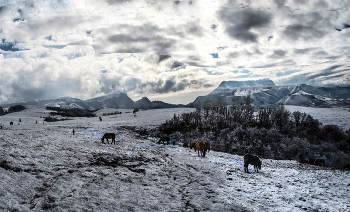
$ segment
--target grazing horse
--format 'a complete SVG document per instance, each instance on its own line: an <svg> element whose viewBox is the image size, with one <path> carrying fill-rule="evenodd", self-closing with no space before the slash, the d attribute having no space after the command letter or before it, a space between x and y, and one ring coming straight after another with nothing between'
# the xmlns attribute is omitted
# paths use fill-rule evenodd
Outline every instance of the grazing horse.
<svg viewBox="0 0 350 212"><path fill-rule="evenodd" d="M101 139L102 144L104 141L104 139L107 139L108 144L109 143L108 139L112 139L111 144L114 142L115 145L115 137L116 137L115 133L105 133Z"/></svg>
<svg viewBox="0 0 350 212"><path fill-rule="evenodd" d="M195 151L198 151L198 156L200 156L199 153L201 152L202 157L205 157L207 149L207 147L206 142L200 142L196 143L195 147Z"/></svg>
<svg viewBox="0 0 350 212"><path fill-rule="evenodd" d="M260 160L258 156L253 155L249 154L245 154L244 157L244 171L248 173L249 173L248 166L249 164L254 165L254 169L256 172L260 172L257 170L261 169L262 162Z"/></svg>
<svg viewBox="0 0 350 212"><path fill-rule="evenodd" d="M170 138L166 136L162 136L159 140L158 144L160 144L162 141L164 145L166 141L168 146L170 139Z"/></svg>
<svg viewBox="0 0 350 212"><path fill-rule="evenodd" d="M325 160L322 158L317 158L314 163L315 166L322 166L322 168L325 164Z"/></svg>
<svg viewBox="0 0 350 212"><path fill-rule="evenodd" d="M184 142L183 145L184 148L188 148L188 142Z"/></svg>
<svg viewBox="0 0 350 212"><path fill-rule="evenodd" d="M10 125L13 125L13 122L10 122Z"/></svg>
<svg viewBox="0 0 350 212"><path fill-rule="evenodd" d="M209 142L205 142L207 151L209 152L210 150L210 143Z"/></svg>

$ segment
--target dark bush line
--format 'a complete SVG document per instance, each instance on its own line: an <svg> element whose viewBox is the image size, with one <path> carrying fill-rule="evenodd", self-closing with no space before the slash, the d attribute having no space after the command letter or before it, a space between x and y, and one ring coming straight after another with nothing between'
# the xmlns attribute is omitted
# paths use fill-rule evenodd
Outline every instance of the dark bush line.
<svg viewBox="0 0 350 212"><path fill-rule="evenodd" d="M309 157L307 151L310 151L326 157L332 161L331 166L342 167L350 160L350 130L344 131L336 125L323 125L317 120L310 115L298 111L291 113L282 105L278 108L274 109L256 109L250 106L250 101L248 100L240 105L233 106L229 109L223 105L211 105L202 108L198 108L195 112L176 115L158 128L162 133L170 135L180 134L185 139L191 138L196 139L209 139L221 145L220 151L229 152L232 146L238 147L245 152L255 153L265 158L280 159L291 159L300 161Z"/></svg>
<svg viewBox="0 0 350 212"><path fill-rule="evenodd" d="M50 112L50 115L58 115L66 117L96 117L96 114L94 113L96 110L93 111L85 109L74 108L68 109L57 107L51 107L49 106L45 108L48 110L53 110L58 112Z"/></svg>

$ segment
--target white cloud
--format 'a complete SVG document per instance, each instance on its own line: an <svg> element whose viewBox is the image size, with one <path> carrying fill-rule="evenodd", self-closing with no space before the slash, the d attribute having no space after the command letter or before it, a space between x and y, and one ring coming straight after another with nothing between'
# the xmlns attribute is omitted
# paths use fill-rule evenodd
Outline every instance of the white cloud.
<svg viewBox="0 0 350 212"><path fill-rule="evenodd" d="M349 3L345 1L328 1L272 0L244 1L240 0L166 1L150 1L132 0L127 2L114 0L96 1L51 1L35 0L31 2L19 1L0 3L0 54L1 71L0 76L0 101L14 101L31 98L51 98L63 96L70 96L86 99L110 92L126 91L131 98L146 96L167 98L171 96L193 92L206 92L214 88L223 80L241 80L268 77L280 84L285 83L342 84L350 82L346 69L349 65L350 41ZM335 70L333 64L340 64ZM250 71L244 74L243 69ZM293 73L284 75L280 73Z"/></svg>

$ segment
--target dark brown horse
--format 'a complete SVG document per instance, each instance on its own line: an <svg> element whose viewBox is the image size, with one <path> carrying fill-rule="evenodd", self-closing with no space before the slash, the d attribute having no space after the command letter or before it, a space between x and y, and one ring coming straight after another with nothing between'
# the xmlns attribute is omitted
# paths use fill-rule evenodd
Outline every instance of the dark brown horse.
<svg viewBox="0 0 350 212"><path fill-rule="evenodd" d="M184 142L183 145L184 148L188 148L188 142Z"/></svg>
<svg viewBox="0 0 350 212"><path fill-rule="evenodd" d="M209 142L205 142L207 151L209 152L210 150L210 143Z"/></svg>
<svg viewBox="0 0 350 212"><path fill-rule="evenodd" d="M260 160L258 156L253 155L249 154L245 154L244 157L244 171L248 173L249 173L248 166L249 164L254 165L254 169L256 172L260 172L257 170L261 169L262 162Z"/></svg>
<svg viewBox="0 0 350 212"><path fill-rule="evenodd" d="M169 144L170 138L166 136L162 136L163 137L160 137L158 144L160 144L162 142L164 145L166 141L167 145Z"/></svg>
<svg viewBox="0 0 350 212"><path fill-rule="evenodd" d="M205 157L206 153L208 149L207 143L205 142L200 142L196 143L195 147L195 151L198 151L198 156L200 156L199 154L201 151L201 156L204 157ZM209 148L210 150L210 145Z"/></svg>
<svg viewBox="0 0 350 212"><path fill-rule="evenodd" d="M104 141L104 139L107 139L108 144L109 143L108 139L112 139L111 144L114 142L115 145L115 137L116 137L115 133L105 133L101 139L102 144Z"/></svg>
<svg viewBox="0 0 350 212"><path fill-rule="evenodd" d="M317 158L314 163L315 166L322 166L322 168L325 164L325 160L322 158Z"/></svg>

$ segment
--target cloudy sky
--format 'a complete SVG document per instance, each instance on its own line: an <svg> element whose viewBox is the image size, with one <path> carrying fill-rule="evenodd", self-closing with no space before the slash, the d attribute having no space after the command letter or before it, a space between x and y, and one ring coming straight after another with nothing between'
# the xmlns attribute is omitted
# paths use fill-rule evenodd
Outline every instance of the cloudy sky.
<svg viewBox="0 0 350 212"><path fill-rule="evenodd" d="M253 80L269 78L277 85L286 85L303 83L320 86L329 85L350 85L350 0L178 0L174 1L166 0L47 0L0 0L0 104L25 100L71 97L87 99L115 92L124 92L135 101L145 96L153 100L161 100L171 103L190 103L199 95L205 95L217 87L221 81L236 80Z"/></svg>

